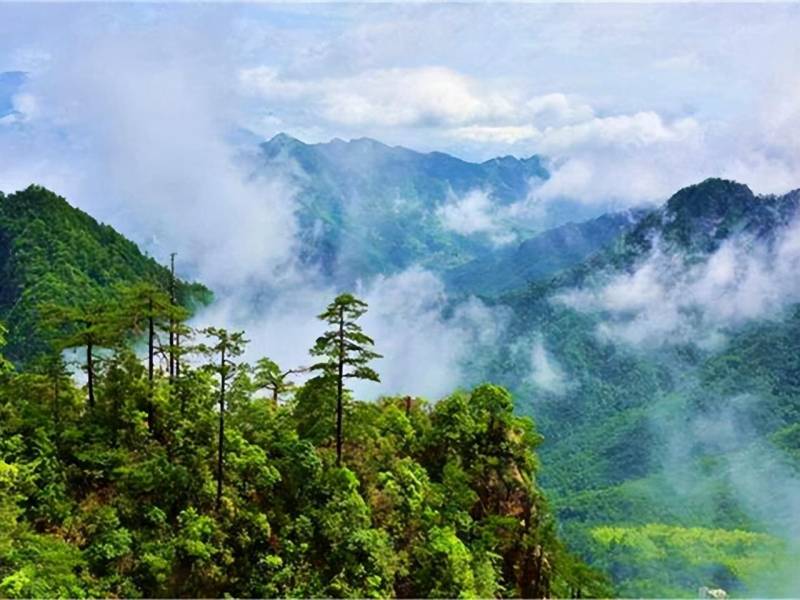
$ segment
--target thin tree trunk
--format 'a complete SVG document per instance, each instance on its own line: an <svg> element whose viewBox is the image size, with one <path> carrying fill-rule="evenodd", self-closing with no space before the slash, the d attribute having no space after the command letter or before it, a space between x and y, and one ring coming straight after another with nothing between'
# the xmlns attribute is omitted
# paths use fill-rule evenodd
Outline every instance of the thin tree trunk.
<svg viewBox="0 0 800 600"><path fill-rule="evenodd" d="M339 354L338 367L337 390L336 445L337 459L336 463L337 467L341 467L342 451L342 416L343 408L342 404L343 386L344 350L344 309L340 306L339 333Z"/></svg>
<svg viewBox="0 0 800 600"><path fill-rule="evenodd" d="M149 310L148 323L148 368L149 398L147 412L149 430L152 434L155 429L154 385L154 342L155 338L153 308L153 301L151 297L148 306Z"/></svg>
<svg viewBox="0 0 800 600"><path fill-rule="evenodd" d="M87 343L87 353L86 357L87 371L87 382L89 401L89 406L92 410L95 406L94 381L93 349L93 344L90 339Z"/></svg>
<svg viewBox="0 0 800 600"><path fill-rule="evenodd" d="M175 332L176 322L171 314L169 325L169 375L171 382L175 375ZM175 253L171 253L170 284L170 298L171 306L174 307L176 303L175 284Z"/></svg>
<svg viewBox="0 0 800 600"><path fill-rule="evenodd" d="M154 377L154 339L155 337L153 311L153 302L151 298L149 302L148 333L148 381L152 382Z"/></svg>
<svg viewBox="0 0 800 600"><path fill-rule="evenodd" d="M180 333L176 331L175 334L175 348L174 365L175 377L178 378L180 377L180 366L181 368L180 359Z"/></svg>
<svg viewBox="0 0 800 600"><path fill-rule="evenodd" d="M278 386L276 385L273 389L273 404L276 409L278 406Z"/></svg>
<svg viewBox="0 0 800 600"><path fill-rule="evenodd" d="M62 425L60 399L60 386L59 375L57 372L54 377L53 386L53 412L55 435L55 443L57 451L60 453L61 449Z"/></svg>
<svg viewBox="0 0 800 600"><path fill-rule="evenodd" d="M217 469L217 483L216 510L220 511L223 482L223 455L224 433L225 392L226 379L225 370L225 350L223 346L221 351L220 372L220 389L219 412L219 431L218 446Z"/></svg>

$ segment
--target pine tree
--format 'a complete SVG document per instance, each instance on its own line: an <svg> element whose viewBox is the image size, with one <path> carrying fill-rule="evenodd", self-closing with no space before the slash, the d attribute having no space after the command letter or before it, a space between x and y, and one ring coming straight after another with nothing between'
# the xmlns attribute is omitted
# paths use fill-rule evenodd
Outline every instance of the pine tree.
<svg viewBox="0 0 800 600"><path fill-rule="evenodd" d="M244 332L229 332L224 328L208 327L200 332L212 339L212 344L201 344L198 349L202 353L215 358L207 367L219 377L219 412L217 470L216 510L220 510L224 476L224 460L225 401L226 387L239 365L230 359L243 355L245 345L249 342L244 337Z"/></svg>
<svg viewBox="0 0 800 600"><path fill-rule="evenodd" d="M290 375L307 371L309 369L302 367L281 371L280 367L275 362L270 359L265 357L258 360L255 367L255 377L254 382L256 390L265 389L271 392L272 401L276 408L278 404L278 399L280 395L291 390L294 386L293 382L286 380Z"/></svg>
<svg viewBox="0 0 800 600"><path fill-rule="evenodd" d="M337 466L341 466L342 452L342 429L344 380L350 378L380 382L379 374L367 365L371 360L383 357L371 349L374 345L373 339L366 335L355 321L366 312L368 304L348 293L338 295L334 300L318 318L333 326L316 340L315 346L310 351L313 356L324 357L328 360L311 365L310 370L319 371L325 376L335 379L337 386L336 423L336 444Z"/></svg>
<svg viewBox="0 0 800 600"><path fill-rule="evenodd" d="M171 362L174 350L171 342L165 353L157 332L167 330L171 338L176 324L186 318L187 314L184 308L175 305L170 297L156 285L149 283L141 283L124 289L120 312L118 317L121 323L125 323L137 336L147 332L147 371L150 388L150 396L147 409L148 423L151 432L155 432L156 425L154 397L155 362L157 353L166 356Z"/></svg>
<svg viewBox="0 0 800 600"><path fill-rule="evenodd" d="M118 319L107 307L96 304L90 304L83 307L70 307L50 305L41 307L42 324L50 329L55 338L54 346L57 351L79 348L85 348L85 358L84 369L87 375L88 406L91 410L95 405L95 351L100 348L108 348L118 342L122 336L122 328Z"/></svg>

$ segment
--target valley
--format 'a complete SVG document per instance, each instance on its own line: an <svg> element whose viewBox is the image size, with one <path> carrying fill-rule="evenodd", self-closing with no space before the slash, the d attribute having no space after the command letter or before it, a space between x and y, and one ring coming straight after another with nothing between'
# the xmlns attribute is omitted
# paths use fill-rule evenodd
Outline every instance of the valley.
<svg viewBox="0 0 800 600"><path fill-rule="evenodd" d="M269 161L294 151L308 181L298 211L303 260L339 286L347 286L366 260L367 272L385 276L416 264L432 268L454 298L477 295L486 306L510 314L499 341L472 349L464 367L464 387L490 380L511 390L519 414L532 416L543 436L540 479L569 548L608 576L622 596L691 596L695 587L705 583L737 595L786 595L797 585L791 566L798 557L796 497L800 453L797 350L800 292L795 276L800 256L794 249L795 216L800 195L756 196L744 185L713 179L679 191L660 208L609 214L536 232L534 224L517 240L498 245L481 233L468 235L443 229L441 207L456 190L466 194L477 184L501 207L524 201L524 181L532 175L524 161L470 165L440 156L420 155L366 141L337 142L307 155L303 144L283 136L263 146ZM33 188L0 199L4 282L2 319L10 326L9 356L21 364L34 358L47 337L31 324L41 299L69 303L110 294L111 286L170 274L150 259L137 258L134 245L42 188ZM393 164L398 173L381 168L382 180L352 184L348 177L336 184L327 173L347 173L320 160L347 162L350 152ZM403 181L418 182L407 212L383 212ZM203 285L180 283L181 301L196 308L213 300ZM371 185L387 191L368 200L364 196ZM347 216L350 210L367 211L369 218ZM436 169L455 172L441 179Z"/></svg>

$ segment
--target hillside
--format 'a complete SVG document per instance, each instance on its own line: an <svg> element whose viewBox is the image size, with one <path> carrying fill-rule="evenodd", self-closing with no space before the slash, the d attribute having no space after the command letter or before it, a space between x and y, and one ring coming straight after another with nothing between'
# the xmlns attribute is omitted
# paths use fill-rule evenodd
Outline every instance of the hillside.
<svg viewBox="0 0 800 600"><path fill-rule="evenodd" d="M509 241L519 243L535 234L568 221L594 216L603 210L588 211L576 204L562 202L536 208L535 215L520 214L532 189L549 176L542 159L536 156L522 159L509 156L495 158L481 163L468 162L440 152L422 153L401 147L391 147L365 137L347 142L336 139L328 143L306 144L283 133L261 145L256 171L260 174L278 173L289 178L298 191L301 258L308 264L319 266L325 275L347 285L360 278L392 273L416 264L440 272L491 256L498 248L497 231L504 231L500 246ZM456 224L449 223L443 214L446 209L456 216Z"/></svg>
<svg viewBox="0 0 800 600"><path fill-rule="evenodd" d="M346 378L379 378L366 364L379 355L360 349L373 344L355 321L367 308L344 312L354 297L344 293L333 301L330 314L347 315L347 325L326 332L311 353L320 362L316 376L296 387L280 367L266 357L251 365L243 362L244 334L214 327L194 331L210 344L185 346L181 371L146 368L142 350L118 329L95 376L96 395L76 385L59 356L28 370L13 371L0 356L0 595L5 598L350 597L441 597L448 598L609 596L606 578L569 553L557 533L553 515L537 483L539 437L532 419L515 415L509 391L489 384L452 394L433 405L414 397L387 397L378 402L358 402L343 386ZM107 302L96 307L98 319L138 315L138 305ZM336 351L326 355L316 350L327 339Z"/></svg>
<svg viewBox="0 0 800 600"><path fill-rule="evenodd" d="M443 273L443 279L453 290L491 296L517 289L531 281L541 280L579 264L605 247L633 227L646 211L631 211L607 214L581 223L571 222L545 231L516 244L506 245L458 267L453 268Z"/></svg>
<svg viewBox="0 0 800 600"><path fill-rule="evenodd" d="M23 361L46 349L48 345L42 335L37 308L42 304L51 303L68 306L77 306L110 299L115 285L149 281L166 286L169 279L169 271L150 258L142 254L136 245L109 227L99 223L89 215L69 205L66 200L41 187L31 186L24 190L7 196L0 193L0 321L8 326L7 356L15 361ZM179 281L177 292L179 301L188 306L198 302L210 302L210 292L201 285Z"/></svg>
<svg viewBox="0 0 800 600"><path fill-rule="evenodd" d="M582 558L611 576L619 595L693 597L700 586L721 587L736 595L782 596L798 588L791 567L799 558L796 499L800 489L800 289L796 223L800 192L760 197L742 184L712 178L677 192L661 208L605 215L582 223L568 223L510 244L473 244L472 257L459 265L436 268L452 291L481 294L487 302L509 310L503 339L489 347L473 348L471 378L499 383L513 391L517 413L533 416L546 442L538 449L543 466L537 478L553 507L560 534ZM45 344L36 329L36 306L43 302L113 301L114 285L144 280L164 281L168 273L121 236L41 187L0 198L2 317L10 326L10 354L17 362ZM297 156L322 161L343 161L343 169L321 166L309 183L328 190L316 199L328 208L358 201L379 207L379 195L365 201L348 182L334 202L330 172L347 181L346 158L358 148L387 162L377 172L390 171L397 151L417 169L422 155L367 140L318 147L279 137L273 144L300 145ZM429 233L418 230L413 216L383 214L379 220L392 221L403 244L393 250L383 237L365 239L369 268L391 271L419 260L405 244ZM426 420L404 456L423 462L429 479L445 486L442 458L431 457L436 441ZM383 519L381 478L368 463L352 466L369 491L374 519ZM279 419L310 440L318 434L319 422L302 416L309 405ZM468 171L458 189L468 190L476 168L482 178L498 166L453 166L445 159L451 173ZM603 586L593 574L585 580L565 566L560 585ZM185 303L208 298L203 287L181 283L181 295ZM475 551L469 578L456 585L475 590L482 566ZM178 590L146 579L135 579L138 590ZM348 227L361 225L341 212L339 241ZM400 586L413 585L392 569L381 571ZM499 186L513 203L514 177ZM304 395L320 392L301 387L291 401L302 404ZM207 591L206 583L188 578L179 583ZM174 577L183 578L181 560L169 563ZM338 268L347 254L340 245L333 254ZM366 406L357 409L376 419L385 418ZM370 436L386 436L363 422ZM463 410L464 395L451 400ZM554 538L553 555L564 551ZM458 539L474 540L472 529ZM415 246L423 257L433 250ZM438 549L445 538L428 541ZM508 571L503 586L514 586ZM118 481L112 470L102 476ZM378 459L365 450L368 462Z"/></svg>
<svg viewBox="0 0 800 600"><path fill-rule="evenodd" d="M795 582L782 569L798 549L794 544L798 514L793 499L797 486L800 408L798 400L798 306L794 219L800 197L796 191L782 196L756 196L745 186L724 180L709 180L677 192L663 207L648 214L609 247L577 267L503 296L500 302L513 309L513 322L488 376L514 389L524 412L535 414L545 437L543 483L553 496L571 542L598 566L610 571L624 595L689 596L701 585L720 586L735 594L789 594ZM693 564L667 564L671 544L689 543L689 528L704 528L710 538L746 531L765 535L762 545L740 555L735 544L713 558ZM632 542L625 552L610 541L623 534ZM624 527L612 534L601 527Z"/></svg>

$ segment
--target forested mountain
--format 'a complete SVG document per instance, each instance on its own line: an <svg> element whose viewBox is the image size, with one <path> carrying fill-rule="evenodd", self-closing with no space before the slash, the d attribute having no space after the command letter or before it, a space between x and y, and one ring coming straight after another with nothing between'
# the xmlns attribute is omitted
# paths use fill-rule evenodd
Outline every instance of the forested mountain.
<svg viewBox="0 0 800 600"><path fill-rule="evenodd" d="M295 159L304 184L299 218L319 237L306 238L306 259L342 282L363 267L349 260L346 240L364 223L344 210L348 203L385 208L383 192L407 178L418 212L382 213L354 238L374 273L389 273L426 260L457 293L477 293L510 316L499 343L473 349L474 375L510 389L517 414L534 416L537 425L511 414L511 397L501 388L485 385L434 404L395 396L370 405L345 395L343 436L335 435L336 393L323 359L319 377L293 389L290 374L267 360L229 372L215 365L213 348L184 338L180 351L196 356L180 375L146 367L130 346L141 339L148 314L161 333L177 320L159 298L169 273L116 233L36 186L0 199L4 311L15 359L49 347L35 327L42 304L69 305L89 297L94 307L117 305L107 319L70 333L73 348L85 333L103 333L104 352L95 371L96 400L92 406L50 358L3 377L2 506L0 584L5 595L219 595L489 595L608 594L602 577L568 552L566 547L611 578L616 595L692 597L703 584L739 595L792 595L799 583L792 567L799 559L796 501L800 471L800 293L796 222L800 193L759 197L741 184L714 178L679 191L660 208L611 214L497 244L456 235L447 238L460 248L457 261L440 266L428 227L452 188L462 192L489 178L512 204L524 188L517 161L510 175L493 162L476 165L380 145L368 140L309 146L282 135L262 147L271 169ZM224 491L217 498L219 381L227 378ZM427 175L440 160L453 179L433 193ZM378 163L370 176L359 179L359 149ZM207 297L203 287L180 284L185 303ZM344 468L335 466L336 438L344 437ZM392 222L398 229L389 235L371 235ZM157 286L136 291L142 280Z"/></svg>
<svg viewBox="0 0 800 600"><path fill-rule="evenodd" d="M534 212L526 202L533 189L550 175L538 156L520 159L508 155L479 163L470 163L441 152L421 153L401 147L391 147L369 138L309 145L282 133L261 145L256 172L262 174L278 173L288 176L298 190L301 257L309 264L318 265L330 277L345 284L377 274L388 274L416 264L440 272L491 256L499 245L516 241L513 245L554 226L598 214L601 208L592 211L565 201L538 206ZM591 241L606 242L603 234L589 236L573 240L569 235L562 238L568 254L584 256L587 247L598 249ZM565 266L559 255L562 248L554 248L554 267ZM501 229L504 239L495 238Z"/></svg>
<svg viewBox="0 0 800 600"><path fill-rule="evenodd" d="M171 277L168 270L140 252L138 247L108 226L100 224L90 216L68 204L64 199L41 187L31 186L25 190L5 196L0 191L0 322L6 323L8 328L6 355L14 361L22 361L48 349L41 322L40 308L47 303L75 307L111 300L115 286L147 281L166 287ZM176 292L179 302L187 306L211 301L210 291L198 284L190 284L177 280Z"/></svg>
<svg viewBox="0 0 800 600"><path fill-rule="evenodd" d="M605 247L635 225L639 219L649 213L643 209L608 214L580 223L571 222L545 231L519 243L506 245L489 252L461 266L450 269L442 274L444 281L454 290L492 296L524 287L528 282L540 280L579 264Z"/></svg>
<svg viewBox="0 0 800 600"><path fill-rule="evenodd" d="M796 503L800 410L798 348L797 262L795 222L800 195L756 196L745 186L724 180L709 180L678 192L661 208L651 212L605 250L575 268L503 296L499 302L512 308L513 320L488 377L510 386L523 401L519 409L535 416L548 443L542 448L545 487L552 493L570 542L595 564L610 573L625 596L688 596L701 584L717 585L737 594L791 595L798 583L790 566L798 559Z"/></svg>
<svg viewBox="0 0 800 600"><path fill-rule="evenodd" d="M321 336L311 353L319 362L310 368L316 375L296 390L288 372L265 357L251 366L239 359L247 342L242 333L212 327L190 333L169 310L169 297L149 287L142 314L142 292L124 294L125 301L96 304L86 339L102 330L107 351L93 369L88 359L89 395L73 383L58 352L21 373L0 358L0 594L4 597L447 597L563 597L607 595L605 579L566 551L536 479L538 460L534 450L541 440L531 419L513 415L513 401L507 390L487 384L431 405L418 398L388 397L377 403L356 402L343 387L344 378L379 379L368 363L379 355L356 322L367 306L347 293L336 298L320 318L334 328ZM143 356L137 356L120 322L133 328L142 315L150 322L151 338ZM170 337L168 371L152 343L154 324L157 331L182 332L180 346ZM181 358L182 369L173 369L173 352Z"/></svg>

